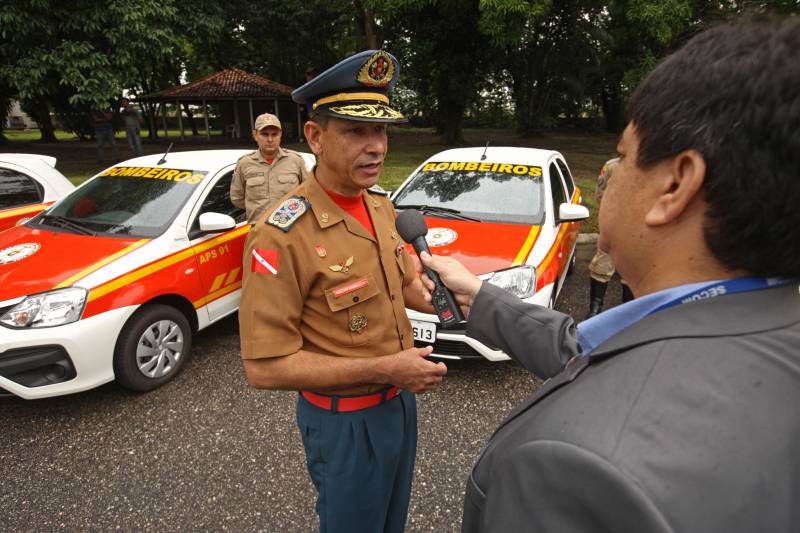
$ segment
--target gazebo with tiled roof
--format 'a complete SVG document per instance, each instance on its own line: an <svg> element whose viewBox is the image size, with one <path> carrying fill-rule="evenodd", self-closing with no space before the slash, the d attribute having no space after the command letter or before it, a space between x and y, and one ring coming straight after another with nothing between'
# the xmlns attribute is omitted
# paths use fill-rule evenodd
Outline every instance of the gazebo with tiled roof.
<svg viewBox="0 0 800 533"><path fill-rule="evenodd" d="M240 117L240 106L246 102L249 118L249 125L253 125L255 116L264 112L274 113L284 122L289 124L296 119L297 133L298 137L301 130L300 108L291 101L291 93L293 88L244 71L236 68L230 68L206 76L194 81L141 97L138 100L159 103L163 106L174 103L180 111L182 104L193 104L203 106L206 134L210 139L210 132L208 118L208 104L230 104L233 122L224 126L226 132L238 138L242 136L242 131L250 131L250 126L242 128ZM289 103L284 105L284 116L288 115L287 108L296 110L292 117L286 121L280 112L282 103ZM182 139L184 135L181 113L177 112ZM165 113L161 112L162 117L166 131ZM254 113L254 104L257 109Z"/></svg>

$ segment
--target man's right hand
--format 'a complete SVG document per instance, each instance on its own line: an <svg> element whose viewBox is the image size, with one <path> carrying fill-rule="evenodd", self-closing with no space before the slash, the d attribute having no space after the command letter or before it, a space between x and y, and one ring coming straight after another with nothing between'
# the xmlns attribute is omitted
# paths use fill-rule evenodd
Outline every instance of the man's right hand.
<svg viewBox="0 0 800 533"><path fill-rule="evenodd" d="M423 265L437 273L445 286L451 290L458 303L462 305L471 306L481 287L483 282L458 261L449 257L430 255L426 252L422 252L419 257ZM434 283L424 273L420 276L430 291L434 290Z"/></svg>
<svg viewBox="0 0 800 533"><path fill-rule="evenodd" d="M386 381L399 388L414 393L421 393L431 389L441 383L447 371L446 365L442 362L434 363L424 358L432 352L432 346L427 346L423 348L411 348L385 357L383 362L385 363Z"/></svg>

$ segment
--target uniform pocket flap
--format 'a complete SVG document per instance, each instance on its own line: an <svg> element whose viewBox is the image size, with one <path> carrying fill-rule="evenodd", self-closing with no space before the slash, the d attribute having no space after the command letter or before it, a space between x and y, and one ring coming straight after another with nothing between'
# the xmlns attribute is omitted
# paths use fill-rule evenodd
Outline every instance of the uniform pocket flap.
<svg viewBox="0 0 800 533"><path fill-rule="evenodd" d="M278 182L285 184L299 184L299 180L297 175L291 174L284 174L282 175L278 175L277 178Z"/></svg>
<svg viewBox="0 0 800 533"><path fill-rule="evenodd" d="M371 274L360 278L354 279L328 289L324 291L330 309L335 312L345 309L363 302L375 296L380 292L374 277Z"/></svg>
<svg viewBox="0 0 800 533"><path fill-rule="evenodd" d="M259 173L254 175L247 175L246 186L249 187L262 186L265 182L266 178L263 173Z"/></svg>

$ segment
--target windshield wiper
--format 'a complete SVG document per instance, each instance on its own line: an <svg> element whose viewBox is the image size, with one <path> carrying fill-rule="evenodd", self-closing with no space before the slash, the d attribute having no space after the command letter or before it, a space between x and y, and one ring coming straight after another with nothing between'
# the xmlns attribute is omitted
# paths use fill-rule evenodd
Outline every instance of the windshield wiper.
<svg viewBox="0 0 800 533"><path fill-rule="evenodd" d="M40 220L49 222L53 225L71 230L77 233L87 235L96 235L96 232L88 228L85 224L70 218L58 215L41 214Z"/></svg>
<svg viewBox="0 0 800 533"><path fill-rule="evenodd" d="M464 215L458 210L439 206L434 206L418 204L403 204L399 205L395 205L396 209L416 209L423 213L429 213L441 215L448 215L453 218L477 222L481 222L480 219L475 218Z"/></svg>

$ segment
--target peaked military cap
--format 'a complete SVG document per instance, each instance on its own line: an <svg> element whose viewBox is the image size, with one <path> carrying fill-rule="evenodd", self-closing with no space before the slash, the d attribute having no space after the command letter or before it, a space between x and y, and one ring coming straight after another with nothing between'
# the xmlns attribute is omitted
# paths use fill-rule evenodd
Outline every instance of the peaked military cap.
<svg viewBox="0 0 800 533"><path fill-rule="evenodd" d="M310 104L312 113L319 113L342 119L372 122L397 123L408 121L401 113L390 107L388 93L395 85L399 76L399 65L396 58L387 52L376 50L366 50L343 60L306 83L292 92L292 99L299 104Z"/></svg>

